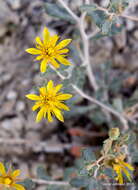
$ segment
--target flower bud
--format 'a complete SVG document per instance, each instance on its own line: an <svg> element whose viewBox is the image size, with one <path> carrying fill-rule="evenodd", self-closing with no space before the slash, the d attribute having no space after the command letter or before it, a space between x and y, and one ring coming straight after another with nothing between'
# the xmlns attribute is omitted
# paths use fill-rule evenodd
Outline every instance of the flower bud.
<svg viewBox="0 0 138 190"><path fill-rule="evenodd" d="M117 140L118 136L119 138L120 133L119 128L113 128L109 131L109 135L110 139L115 140Z"/></svg>

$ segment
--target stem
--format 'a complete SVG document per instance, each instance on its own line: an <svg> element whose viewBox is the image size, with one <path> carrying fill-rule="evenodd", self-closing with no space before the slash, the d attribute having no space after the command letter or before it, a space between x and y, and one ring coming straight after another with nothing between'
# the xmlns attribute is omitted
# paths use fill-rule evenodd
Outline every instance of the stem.
<svg viewBox="0 0 138 190"><path fill-rule="evenodd" d="M131 16L122 14L118 14L114 13L108 11L108 9L98 6L97 5L97 9L100 10L104 11L107 15L112 16L116 16L126 18L130 20L138 22L138 18L136 17Z"/></svg>
<svg viewBox="0 0 138 190"><path fill-rule="evenodd" d="M54 185L65 186L69 186L70 185L69 182L63 181L48 181L40 179L37 179L33 178L32 181L37 184L40 185Z"/></svg>
<svg viewBox="0 0 138 190"><path fill-rule="evenodd" d="M84 58L87 71L89 80L90 80L90 83L94 90L96 91L98 90L98 86L95 79L92 68L90 62L89 44L89 39L85 32L84 21L86 14L87 13L83 13L80 19L79 26L80 32L82 39L84 47L83 46L84 50Z"/></svg>
<svg viewBox="0 0 138 190"><path fill-rule="evenodd" d="M131 16L127 15L120 15L120 17L126 18L130 20L138 22L138 18L136 17Z"/></svg>
<svg viewBox="0 0 138 190"><path fill-rule="evenodd" d="M84 21L86 14L87 13L82 13L81 18L80 18L73 13L72 11L66 4L63 0L58 0L60 3L68 12L76 21L78 26L78 28L80 31L81 37L83 42L84 48L84 56L83 61L84 59L87 69L88 77L91 85L94 90L94 91L98 90L98 86L95 79L92 68L90 62L89 46L89 39L86 33L85 32ZM88 2L89 4L89 1Z"/></svg>
<svg viewBox="0 0 138 190"><path fill-rule="evenodd" d="M80 89L75 85L73 83L72 86L75 90L77 92L83 97L86 99L87 99L95 104L96 104L106 110L110 113L111 113L117 117L119 118L123 125L123 127L125 131L128 130L129 126L128 128L128 123L126 118L120 113L104 104L95 99L90 96L86 94Z"/></svg>
<svg viewBox="0 0 138 190"><path fill-rule="evenodd" d="M79 21L79 17L69 8L63 0L58 0L59 2L68 12L74 19L78 24Z"/></svg>
<svg viewBox="0 0 138 190"><path fill-rule="evenodd" d="M99 31L100 33L100 29L98 27L95 31L88 35L88 39L90 39L94 37Z"/></svg>

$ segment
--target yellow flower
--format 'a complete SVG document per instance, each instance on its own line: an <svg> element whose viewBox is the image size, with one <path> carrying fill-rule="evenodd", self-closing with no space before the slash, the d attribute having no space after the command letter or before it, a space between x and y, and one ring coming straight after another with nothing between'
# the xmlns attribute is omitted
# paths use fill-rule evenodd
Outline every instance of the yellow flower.
<svg viewBox="0 0 138 190"><path fill-rule="evenodd" d="M116 179L115 177L116 181L119 181L119 184L123 184L123 173L124 173L128 180L131 181L131 175L128 170L128 169L132 171L135 169L129 164L120 159L116 159L116 161L117 162L113 163L113 168L117 175Z"/></svg>
<svg viewBox="0 0 138 190"><path fill-rule="evenodd" d="M35 105L32 108L33 111L37 110L39 107L40 109L38 113L36 118L36 122L39 122L43 117L46 118L47 116L48 121L51 122L53 121L52 115L55 115L57 118L58 119L63 122L64 120L61 110L64 110L69 111L69 107L64 104L63 101L71 98L73 96L70 94L64 94L61 92L59 92L62 87L62 84L60 84L56 86L53 85L53 81L51 79L46 86L40 87L39 90L40 95L39 96L34 94L30 94L26 95L27 98L32 100L36 101Z"/></svg>
<svg viewBox="0 0 138 190"><path fill-rule="evenodd" d="M56 68L58 68L60 67L59 63L61 63L65 65L70 65L70 62L64 57L66 57L68 52L69 52L69 49L65 48L71 41L71 39L66 39L62 41L57 44L57 42L59 38L59 36L57 35L50 36L50 34L47 28L45 27L43 31L43 40L40 39L40 37L36 37L36 48L30 48L25 51L31 54L37 55L36 60L40 61L41 59L40 66L40 70L41 72L45 72L48 64L50 64Z"/></svg>
<svg viewBox="0 0 138 190"><path fill-rule="evenodd" d="M17 190L25 190L25 188L21 185L16 183L20 181L21 180L17 177L20 175L20 170L16 170L12 171L12 170L10 167L6 173L6 170L3 164L3 163L0 162L0 189L2 190L7 189L12 190L10 189Z"/></svg>

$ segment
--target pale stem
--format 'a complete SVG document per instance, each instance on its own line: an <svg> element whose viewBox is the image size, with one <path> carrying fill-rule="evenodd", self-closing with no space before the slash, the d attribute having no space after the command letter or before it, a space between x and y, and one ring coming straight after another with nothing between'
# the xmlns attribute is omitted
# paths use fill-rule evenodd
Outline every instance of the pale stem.
<svg viewBox="0 0 138 190"><path fill-rule="evenodd" d="M128 123L127 119L129 120L129 118L125 118L126 117L112 108L109 107L103 103L92 97L88 95L84 92L78 87L72 83L71 84L71 85L76 92L84 98L99 106L105 110L112 114L118 118L119 118L119 119L123 125L123 127L125 131L129 129ZM64 79L69 78L62 75L62 74L55 69L54 69L57 74L61 79Z"/></svg>
<svg viewBox="0 0 138 190"><path fill-rule="evenodd" d="M102 103L90 96L86 94L80 89L75 85L73 83L72 85L76 92L78 92L83 98L87 99L93 103L96 104L106 110L110 113L111 113L120 119L121 123L123 124L124 130L128 130L129 126L128 128L128 123L126 118L120 113L113 109Z"/></svg>
<svg viewBox="0 0 138 190"><path fill-rule="evenodd" d="M72 11L63 0L58 0L60 3L76 21L79 29L80 31L81 37L83 42L84 54L84 61L83 65L85 64L87 69L88 77L90 81L90 83L92 87L95 91L98 90L98 86L95 79L93 72L92 67L90 63L89 45L89 39L86 33L85 32L84 20L86 15L86 13L82 13L81 17L80 18L73 13ZM89 1L88 2L89 4Z"/></svg>
<svg viewBox="0 0 138 190"><path fill-rule="evenodd" d="M138 18L133 16L125 15L123 13L121 14L112 13L108 11L108 9L98 6L97 9L100 10L104 11L107 15L112 16L112 17L115 16L126 18L130 20L138 22Z"/></svg>
<svg viewBox="0 0 138 190"><path fill-rule="evenodd" d="M86 33L85 32L84 20L86 15L86 13L83 13L81 16L79 24L80 32L83 43L84 53L84 62L86 66L87 71L89 80L90 80L90 83L92 87L95 91L98 90L98 86L95 79L93 72L92 67L90 63L90 55L89 50L90 48L89 43L89 39Z"/></svg>
<svg viewBox="0 0 138 190"><path fill-rule="evenodd" d="M65 181L50 181L39 179L34 179L36 178L32 179L33 182L39 185L52 185L65 186L70 186L69 182Z"/></svg>
<svg viewBox="0 0 138 190"><path fill-rule="evenodd" d="M125 15L120 15L121 17L126 18L130 20L138 22L138 18L133 16Z"/></svg>
<svg viewBox="0 0 138 190"><path fill-rule="evenodd" d="M59 2L67 11L74 19L76 22L79 22L79 18L67 5L63 0L58 0Z"/></svg>

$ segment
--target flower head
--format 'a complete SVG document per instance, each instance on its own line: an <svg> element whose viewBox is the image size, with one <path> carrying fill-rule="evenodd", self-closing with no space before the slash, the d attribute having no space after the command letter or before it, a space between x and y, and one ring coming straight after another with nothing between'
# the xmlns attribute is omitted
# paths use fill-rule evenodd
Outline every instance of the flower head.
<svg viewBox="0 0 138 190"><path fill-rule="evenodd" d="M3 163L0 162L0 189L2 190L7 189L12 190L10 189L17 190L25 190L25 188L21 185L16 183L20 181L21 180L17 177L20 175L20 170L14 170L13 172L11 168L7 169L9 170L7 172L6 169L3 164Z"/></svg>
<svg viewBox="0 0 138 190"><path fill-rule="evenodd" d="M123 173L124 173L128 180L131 181L131 175L129 171L129 170L132 171L135 169L129 164L123 161L124 157L123 159L119 158L116 158L114 163L113 164L113 168L117 175L116 179L115 177L116 181L119 181L120 184L123 184Z"/></svg>
<svg viewBox="0 0 138 190"><path fill-rule="evenodd" d="M62 41L57 44L57 42L59 38L59 36L57 35L50 36L50 34L47 28L45 27L43 31L43 40L40 39L40 37L36 37L36 48L32 48L26 49L26 53L27 52L31 54L37 55L36 60L40 61L41 59L40 66L40 70L41 72L45 72L48 64L50 64L56 68L58 68L60 67L59 63L61 63L65 65L70 65L70 62L64 57L66 57L68 52L69 52L69 49L65 48L71 41L71 39L66 39Z"/></svg>
<svg viewBox="0 0 138 190"><path fill-rule="evenodd" d="M47 116L48 121L51 122L53 121L52 115L55 115L57 119L63 122L64 120L61 109L62 110L64 110L69 111L69 107L64 104L63 101L71 98L73 96L70 94L64 94L61 92L59 92L62 87L62 83L56 86L55 87L52 80L50 80L47 85L47 86L40 87L39 90L40 95L30 94L26 95L27 98L32 100L36 101L35 105L32 108L33 111L40 109L38 113L36 118L36 122L39 122L43 117L46 118Z"/></svg>

